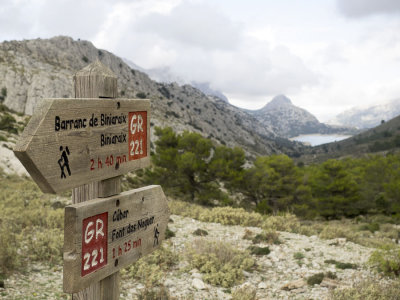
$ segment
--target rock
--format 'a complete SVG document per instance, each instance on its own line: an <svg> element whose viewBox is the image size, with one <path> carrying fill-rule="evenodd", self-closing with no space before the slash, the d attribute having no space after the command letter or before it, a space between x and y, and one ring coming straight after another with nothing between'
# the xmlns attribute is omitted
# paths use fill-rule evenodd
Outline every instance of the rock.
<svg viewBox="0 0 400 300"><path fill-rule="evenodd" d="M281 290L288 290L288 291L301 288L307 285L306 281L303 279L297 279L299 280L292 281L286 284L281 287Z"/></svg>
<svg viewBox="0 0 400 300"><path fill-rule="evenodd" d="M267 289L268 286L266 282L260 282L257 287L259 289Z"/></svg>
<svg viewBox="0 0 400 300"><path fill-rule="evenodd" d="M196 272L192 273L192 277L194 278L197 278L202 279L202 275L199 273Z"/></svg>
<svg viewBox="0 0 400 300"><path fill-rule="evenodd" d="M202 280L198 278L194 278L192 282L192 286L198 290L202 290L206 289L206 286Z"/></svg>
<svg viewBox="0 0 400 300"><path fill-rule="evenodd" d="M333 279L327 278L325 277L321 283L320 284L321 287L325 287L333 289L337 287L339 285L338 281L337 281Z"/></svg>
<svg viewBox="0 0 400 300"><path fill-rule="evenodd" d="M165 280L163 284L165 285L163 286L169 287L175 285L175 282L172 280L168 278L168 279Z"/></svg>

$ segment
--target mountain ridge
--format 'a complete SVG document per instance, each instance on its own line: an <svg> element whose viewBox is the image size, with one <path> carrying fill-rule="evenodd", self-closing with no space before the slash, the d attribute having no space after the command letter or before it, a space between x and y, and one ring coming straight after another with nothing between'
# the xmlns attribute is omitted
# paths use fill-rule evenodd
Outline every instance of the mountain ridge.
<svg viewBox="0 0 400 300"><path fill-rule="evenodd" d="M59 36L49 39L39 39L19 41L9 41L0 43L0 89L5 90L6 94L2 101L8 107L18 112L32 114L37 104L42 98L73 97L73 85L72 76L76 72L97 59L110 68L118 78L119 96L123 98L150 98L152 108L152 126L171 126L177 133L185 130L197 132L219 143L232 147L238 146L244 148L249 156L283 153L290 155L297 155L301 145L278 137L270 126L262 124L252 116L244 111L217 98L209 97L199 90L187 84L182 86L175 83L158 83L150 79L148 75L127 65L124 60L105 50L94 47L90 41L76 41L69 37Z"/></svg>
<svg viewBox="0 0 400 300"><path fill-rule="evenodd" d="M400 114L400 97L386 102L382 104L365 107L354 107L339 114L334 119L329 121L330 124L338 124L344 126L350 126L359 128L363 129L372 128L379 125L382 120L387 121L395 117Z"/></svg>
<svg viewBox="0 0 400 300"><path fill-rule="evenodd" d="M332 126L319 122L317 118L306 110L302 108L295 106L289 98L284 95L277 95L269 102L265 106L258 110L245 110L255 117L259 121L266 126L272 127L273 131L277 133L280 137L291 138L303 134L320 134L347 133L352 130L352 128L336 126Z"/></svg>

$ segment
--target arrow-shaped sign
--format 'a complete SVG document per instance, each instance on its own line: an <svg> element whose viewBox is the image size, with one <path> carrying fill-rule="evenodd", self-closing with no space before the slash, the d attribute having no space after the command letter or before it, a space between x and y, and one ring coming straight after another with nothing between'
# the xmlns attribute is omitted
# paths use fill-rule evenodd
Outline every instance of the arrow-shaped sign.
<svg viewBox="0 0 400 300"><path fill-rule="evenodd" d="M56 193L91 182L113 177L150 165L150 100L132 99L44 99L38 107L14 148L14 152L43 192Z"/></svg>
<svg viewBox="0 0 400 300"><path fill-rule="evenodd" d="M153 185L126 192L112 197L96 199L65 207L65 215L64 266L64 291L70 293L79 291L93 283L98 281L133 263L141 257L150 253L160 246L165 237L165 232L170 215L166 198L160 186Z"/></svg>

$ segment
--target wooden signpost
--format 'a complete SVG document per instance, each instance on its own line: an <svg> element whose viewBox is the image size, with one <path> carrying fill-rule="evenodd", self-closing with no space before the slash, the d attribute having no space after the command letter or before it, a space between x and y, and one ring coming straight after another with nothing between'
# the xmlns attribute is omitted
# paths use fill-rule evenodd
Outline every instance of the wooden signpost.
<svg viewBox="0 0 400 300"><path fill-rule="evenodd" d="M130 264L159 247L165 236L165 231L169 218L169 211L165 197L160 186L149 186L120 194L120 175L148 166L150 162L150 100L136 99L117 99L117 77L106 67L98 61L79 71L74 77L76 99L44 99L38 107L14 148L14 152L43 192L57 193L72 187L72 205L65 208L64 251L64 291L72 294L72 300L119 300L119 269Z"/></svg>
<svg viewBox="0 0 400 300"><path fill-rule="evenodd" d="M13 151L44 193L56 193L87 183L121 175L130 171L148 166L150 161L150 104L148 100L110 99L43 99L40 104L19 141Z"/></svg>
<svg viewBox="0 0 400 300"><path fill-rule="evenodd" d="M70 293L80 291L91 282L101 280L137 260L142 256L151 252L158 247L164 237L165 230L169 219L169 211L161 186L150 186L130 191L109 198L97 199L67 207L65 217L64 266L64 290Z"/></svg>

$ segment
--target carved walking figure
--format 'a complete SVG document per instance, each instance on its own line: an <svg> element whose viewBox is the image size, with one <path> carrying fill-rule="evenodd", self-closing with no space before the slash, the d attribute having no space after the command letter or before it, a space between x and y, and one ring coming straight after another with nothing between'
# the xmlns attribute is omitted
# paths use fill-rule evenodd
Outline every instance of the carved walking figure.
<svg viewBox="0 0 400 300"><path fill-rule="evenodd" d="M158 239L160 232L158 230L158 223L157 225L154 229L154 240L153 247L154 247L159 244L159 239Z"/></svg>
<svg viewBox="0 0 400 300"><path fill-rule="evenodd" d="M66 168L69 176L71 176L71 171L70 171L68 155L70 155L70 152L68 147L68 145L64 151L63 146L60 146L60 152L62 152L60 159L58 161L61 171L61 178L66 178L66 175L64 171L64 168Z"/></svg>

